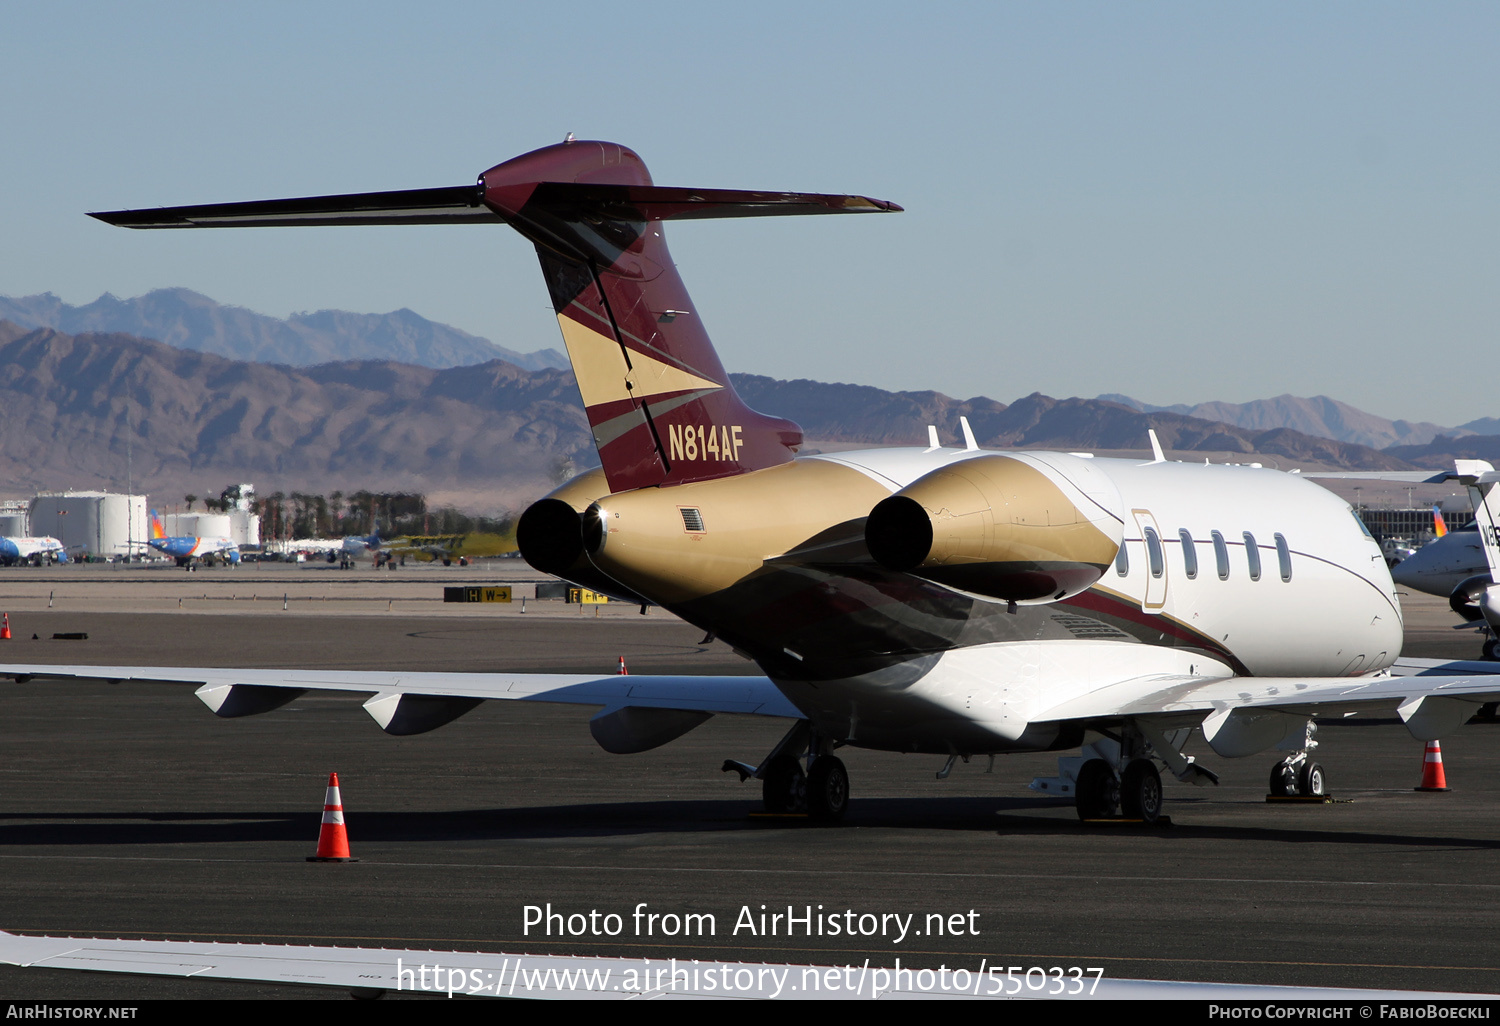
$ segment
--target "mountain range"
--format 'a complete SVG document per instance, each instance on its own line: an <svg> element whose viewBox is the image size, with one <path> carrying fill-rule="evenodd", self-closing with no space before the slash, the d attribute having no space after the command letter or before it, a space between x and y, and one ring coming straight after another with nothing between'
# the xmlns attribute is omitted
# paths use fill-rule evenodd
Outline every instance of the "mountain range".
<svg viewBox="0 0 1500 1026"><path fill-rule="evenodd" d="M107 293L84 306L72 306L51 293L21 297L0 297L0 317L26 328L51 328L66 334L127 334L243 361L305 367L346 360L385 360L438 369L481 364L498 358L525 370L570 369L566 356L554 348L523 354L404 309L385 314L363 314L332 310L294 314L284 320L221 303L185 288L166 288L125 300ZM1287 395L1245 403L1214 402L1157 406L1117 393L1097 397L1147 413L1167 413L1236 426L1259 434L1285 427L1300 433L1379 449L1430 445L1436 438L1500 434L1500 419L1485 418L1455 427L1380 418L1326 396L1298 397Z"/></svg>
<svg viewBox="0 0 1500 1026"><path fill-rule="evenodd" d="M70 306L52 294L0 299L0 405L7 429L0 437L0 496L64 487L212 493L233 481L254 481L262 492L347 490L422 491L435 500L488 510L522 505L546 491L567 472L598 463L569 363L556 349L521 354L403 309L380 315L327 310L277 319L176 287L123 301L108 294L85 306ZM1380 418L1325 396L1281 396L1256 402L1153 406L1123 395L1057 399L1036 393L1008 404L981 395L961 400L932 391L889 391L868 386L732 374L732 382L751 407L801 423L810 450L869 445L923 445L932 424L946 444L959 444L964 417L983 447L1141 452L1151 428L1174 457L1365 470L1437 468L1458 457L1500 459L1500 420L1487 418L1454 428Z"/></svg>
<svg viewBox="0 0 1500 1026"><path fill-rule="evenodd" d="M1500 419L1482 418L1454 428L1424 422L1392 421L1360 410L1326 396L1302 397L1287 395L1244 403L1209 402L1192 405L1155 406L1118 394L1105 394L1097 398L1122 404L1147 413L1167 412L1222 422L1254 430L1267 430L1282 426L1310 434L1382 449L1398 446L1426 446L1440 436L1454 438L1473 434L1500 435Z"/></svg>
<svg viewBox="0 0 1500 1026"><path fill-rule="evenodd" d="M598 462L571 371L551 368L530 371L503 360L443 369L384 360L340 361L305 367L237 360L122 334L68 333L0 321L0 402L7 428L0 437L0 495L63 487L125 489L165 494L213 493L232 481L253 481L261 491L410 490L426 492L432 500L484 508L517 507L547 491L566 471ZM1374 449L1279 428L1262 432L1173 413L1145 413L1111 401L1031 395L1009 405L984 397L959 400L934 392L891 392L869 387L737 374L731 380L752 407L801 422L811 449L862 444L925 444L930 423L950 445L960 436L959 417L968 417L981 446L1141 451L1152 427L1169 450L1201 454L1218 462L1259 453L1276 462L1364 469L1408 469L1412 464Z"/></svg>
<svg viewBox="0 0 1500 1026"><path fill-rule="evenodd" d="M213 494L234 481L255 482L261 491L422 491L481 508L508 506L547 489L559 462L575 456L581 466L593 460L592 443L570 370L528 371L502 360L462 368L436 369L386 361L345 361L304 368L239 361L120 334L67 335L47 327L31 330L0 320L0 405L7 425L0 437L0 493L18 497L40 489L70 488Z"/></svg>
<svg viewBox="0 0 1500 1026"><path fill-rule="evenodd" d="M433 322L405 308L386 314L360 314L334 310L300 313L281 319L226 305L187 289L169 287L124 301L108 293L83 306L70 306L51 293L16 298L0 296L0 318L27 328L49 328L66 333L120 333L158 340L178 348L214 354L238 360L303 367L341 360L390 360L434 369L478 364L500 359L527 370L568 369L567 357L553 348L522 354L446 325Z"/></svg>

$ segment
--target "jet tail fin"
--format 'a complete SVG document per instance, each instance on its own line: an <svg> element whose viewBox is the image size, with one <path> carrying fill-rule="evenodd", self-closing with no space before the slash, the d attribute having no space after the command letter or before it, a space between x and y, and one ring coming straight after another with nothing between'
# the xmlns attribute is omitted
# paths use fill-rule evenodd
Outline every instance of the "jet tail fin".
<svg viewBox="0 0 1500 1026"><path fill-rule="evenodd" d="M657 187L639 156L625 147L603 142L566 142L514 158L481 174L486 204L535 244L611 492L730 476L788 462L803 442L799 425L752 411L735 392L666 247L660 222L680 219L899 211L896 204L855 196Z"/></svg>
<svg viewBox="0 0 1500 1026"><path fill-rule="evenodd" d="M735 393L670 257L659 224L666 220L900 211L896 204L859 196L664 187L655 185L639 155L615 143L570 141L528 153L485 171L474 186L97 213L91 216L127 228L165 228L371 224L506 223L535 245L611 492L723 477L777 465L791 459L803 441L799 425L750 410Z"/></svg>
<svg viewBox="0 0 1500 1026"><path fill-rule="evenodd" d="M1474 506L1476 525L1492 579L1500 583L1500 487L1500 475L1487 460L1455 460L1455 473L1446 477L1458 480L1467 486Z"/></svg>

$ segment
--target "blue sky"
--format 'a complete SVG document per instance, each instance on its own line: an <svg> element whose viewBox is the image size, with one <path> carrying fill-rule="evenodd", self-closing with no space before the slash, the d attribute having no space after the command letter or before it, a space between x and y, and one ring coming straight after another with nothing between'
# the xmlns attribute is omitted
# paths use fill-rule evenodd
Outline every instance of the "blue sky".
<svg viewBox="0 0 1500 1026"><path fill-rule="evenodd" d="M500 160L574 134L626 143L644 156L660 184L861 193L902 203L904 215L672 224L670 246L727 366L734 370L1010 399L1036 391L1061 396L1120 391L1158 404L1325 393L1385 416L1453 424L1500 412L1487 362L1500 318L1500 6L1479 3L1033 4L425 4L100 4L0 5L5 187L0 199L0 295L52 291L72 303L178 285L273 315L331 307L376 313L404 307L524 351L560 343L529 247L501 227L126 232L82 217L84 210L462 184Z"/></svg>

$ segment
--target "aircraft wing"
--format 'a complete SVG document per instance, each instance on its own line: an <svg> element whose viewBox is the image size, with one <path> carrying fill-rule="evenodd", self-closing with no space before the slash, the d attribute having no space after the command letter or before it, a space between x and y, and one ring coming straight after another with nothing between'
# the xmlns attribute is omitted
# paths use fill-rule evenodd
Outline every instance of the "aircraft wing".
<svg viewBox="0 0 1500 1026"><path fill-rule="evenodd" d="M195 694L219 716L233 717L271 711L312 690L370 694L363 707L387 733L400 736L426 732L459 717L486 700L512 700L595 706L604 710L590 722L596 740L609 751L623 753L645 750L676 737L717 713L797 718L802 715L767 677L397 672L322 670L0 664L0 677L23 683L33 680L130 682L198 685Z"/></svg>
<svg viewBox="0 0 1500 1026"><path fill-rule="evenodd" d="M1440 483L1449 476L1446 472L1426 470L1412 471L1319 471L1303 470L1300 476L1317 479L1370 480L1409 483Z"/></svg>
<svg viewBox="0 0 1500 1026"><path fill-rule="evenodd" d="M0 963L31 967L173 977L255 981L341 989L363 997L386 991L534 999L892 999L1051 997L1084 1000L1150 999L1331 1001L1336 1000L1492 1000L1495 995L1117 979L1091 968L1080 976L1049 977L1046 989L1029 989L998 966L965 976L961 984L951 973L929 980L911 971L900 972L878 965L827 966L566 955L543 955L290 945L24 936L0 931Z"/></svg>
<svg viewBox="0 0 1500 1026"><path fill-rule="evenodd" d="M1500 701L1500 663L1407 660L1397 664L1397 671L1358 677L1212 677L1177 675L1147 675L1109 683L1046 708L1034 710L1033 722L1084 721L1100 725L1128 718L1150 718L1164 727L1201 725L1212 746L1225 756L1241 746L1228 740L1216 744L1216 735L1228 725L1241 732L1249 724L1259 724L1258 730L1271 731L1313 717L1334 718L1361 713L1396 713L1417 740L1437 740L1468 720L1481 704Z"/></svg>

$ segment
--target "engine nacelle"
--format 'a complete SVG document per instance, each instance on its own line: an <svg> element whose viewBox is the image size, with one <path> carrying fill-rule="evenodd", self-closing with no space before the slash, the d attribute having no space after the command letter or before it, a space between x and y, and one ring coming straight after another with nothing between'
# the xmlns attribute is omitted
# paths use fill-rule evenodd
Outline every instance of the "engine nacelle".
<svg viewBox="0 0 1500 1026"><path fill-rule="evenodd" d="M1469 622L1475 622L1486 618L1483 603L1493 585L1490 573L1470 576L1458 584L1450 595L1450 608Z"/></svg>
<svg viewBox="0 0 1500 1026"><path fill-rule="evenodd" d="M517 544L523 558L534 568L619 600L640 604L646 600L607 576L594 566L585 553L582 514L598 497L609 495L602 470L597 468L580 475L526 509L517 524Z"/></svg>
<svg viewBox="0 0 1500 1026"><path fill-rule="evenodd" d="M1081 593L1093 585L1115 559L1121 540L1121 522L1085 497L1078 487L1051 468L1044 470L1037 462L1000 454L990 454L957 462L929 473L876 505L867 519L865 537L871 556L886 569L912 574L957 589L1006 601L1050 602Z"/></svg>

